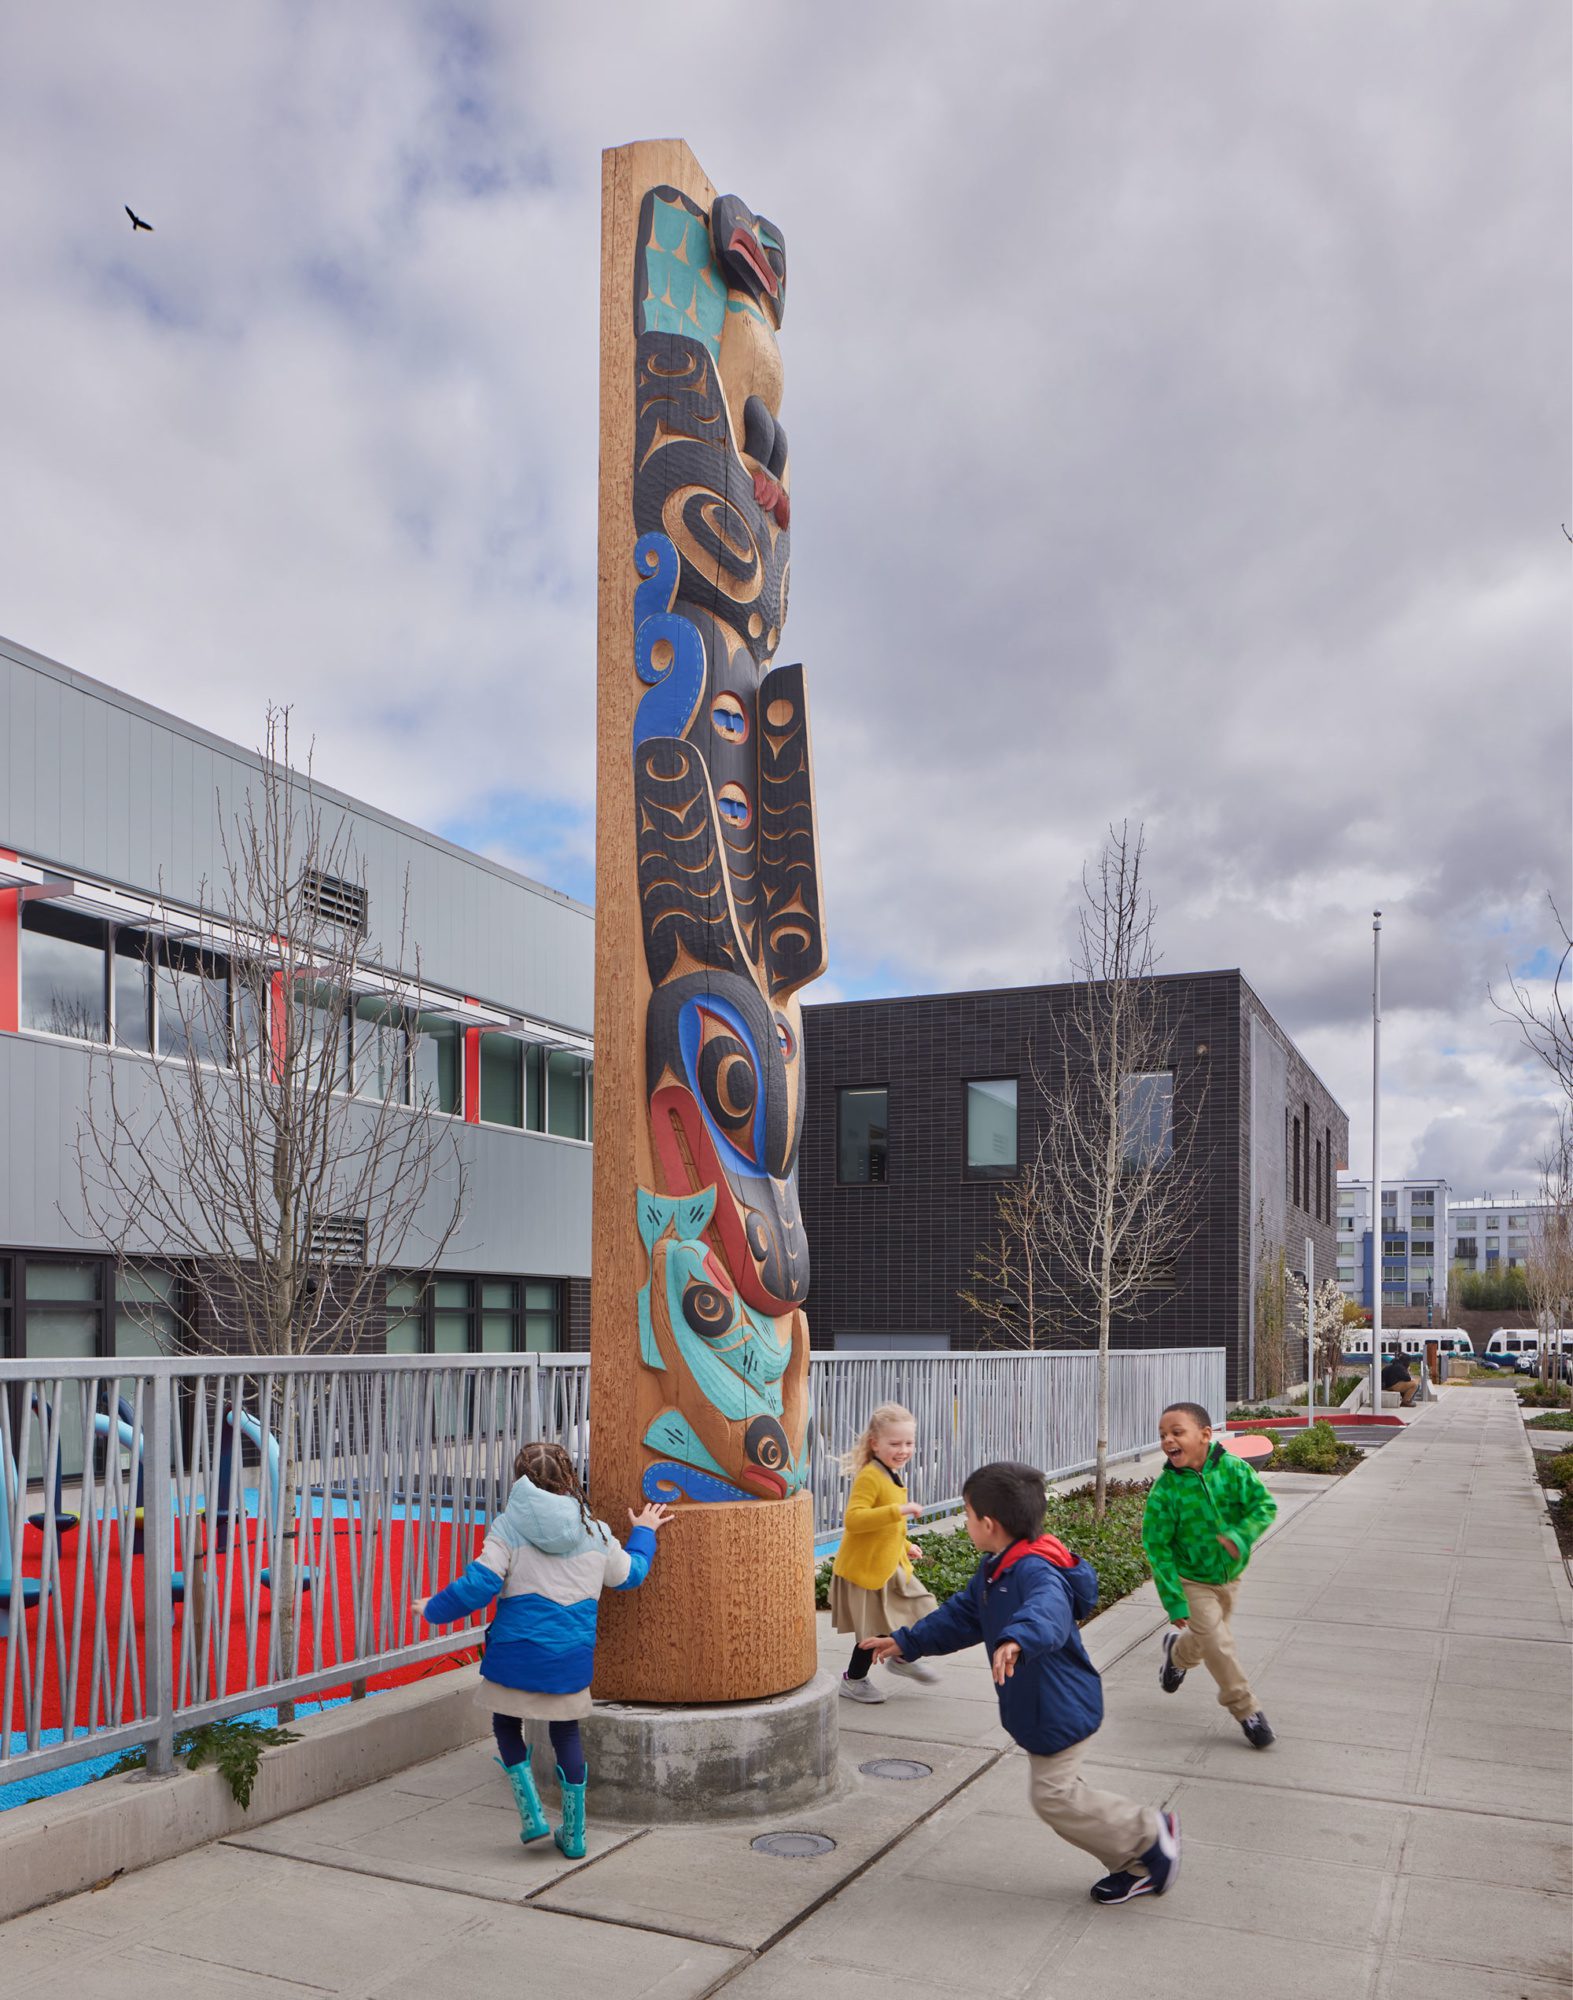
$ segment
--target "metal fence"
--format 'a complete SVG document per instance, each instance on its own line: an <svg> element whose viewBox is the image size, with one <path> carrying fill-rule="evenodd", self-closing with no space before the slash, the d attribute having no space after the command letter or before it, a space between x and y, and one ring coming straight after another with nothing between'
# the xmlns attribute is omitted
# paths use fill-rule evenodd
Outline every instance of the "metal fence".
<svg viewBox="0 0 1573 2000"><path fill-rule="evenodd" d="M541 1435L561 1441L587 1471L589 1367L583 1356L317 1357L301 1360L0 1361L0 1781L142 1745L153 1769L169 1768L176 1731L420 1666L473 1646L474 1632L451 1626L434 1637L419 1616L423 1601L461 1570L508 1493L517 1443ZM1096 1356L1067 1353L814 1356L813 1514L817 1536L837 1527L847 1486L837 1462L881 1401L903 1402L917 1417L917 1451L907 1477L913 1497L931 1511L956 1502L967 1470L992 1458L1024 1459L1062 1477L1092 1464ZM1185 1398L1223 1409L1223 1350L1117 1351L1111 1356L1110 1454L1127 1457L1151 1445L1163 1404Z"/></svg>

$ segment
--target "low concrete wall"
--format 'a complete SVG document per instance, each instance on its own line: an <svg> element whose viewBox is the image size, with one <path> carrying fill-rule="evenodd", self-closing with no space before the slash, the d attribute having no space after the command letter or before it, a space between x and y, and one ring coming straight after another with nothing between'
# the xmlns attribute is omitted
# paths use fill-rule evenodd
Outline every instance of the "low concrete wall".
<svg viewBox="0 0 1573 2000"><path fill-rule="evenodd" d="M264 1752L249 1809L241 1809L216 1769L186 1770L182 1764L167 1778L132 1772L30 1802L0 1814L0 1921L215 1840L347 1793L484 1736L485 1718L476 1706L474 1670L458 1671L303 1718L294 1725L301 1740Z"/></svg>

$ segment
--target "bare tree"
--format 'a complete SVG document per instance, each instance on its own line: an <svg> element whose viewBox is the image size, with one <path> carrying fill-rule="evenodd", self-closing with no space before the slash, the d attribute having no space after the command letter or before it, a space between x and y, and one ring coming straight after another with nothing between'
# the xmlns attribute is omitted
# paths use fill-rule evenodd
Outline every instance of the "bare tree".
<svg viewBox="0 0 1573 2000"><path fill-rule="evenodd" d="M1085 870L1071 998L1056 1024L1057 1046L1049 1069L1033 1064L1034 1081L1046 1112L1037 1157L1044 1180L1044 1225L1050 1281L1066 1326L1082 1328L1098 1345L1094 1513L1105 1511L1109 1430L1109 1348L1115 1319L1137 1315L1156 1289L1173 1284L1178 1257L1197 1227L1201 1179L1196 1147L1203 1092L1194 1071L1175 1089L1178 1054L1169 1004L1156 981L1155 912L1143 879L1144 833L1124 825L1110 831L1095 870Z"/></svg>
<svg viewBox="0 0 1573 2000"><path fill-rule="evenodd" d="M383 1312L387 1271L432 1269L459 1225L466 1170L451 1120L435 1116L432 1087L417 1078L419 962L407 937L407 889L394 936L375 947L365 935L366 883L350 820L315 789L309 755L304 774L290 768L289 710L268 708L260 774L220 836L223 869L215 891L204 884L182 937L148 941L159 1035L153 1062L98 1058L75 1146L85 1215L122 1267L153 1254L179 1264L191 1304L184 1335L192 1346L268 1357L357 1348ZM283 1554L271 1596L285 1660L293 1659L295 1503L306 1442L295 1436L288 1394L266 1418L280 1427Z"/></svg>
<svg viewBox="0 0 1573 2000"><path fill-rule="evenodd" d="M1508 976L1510 998L1503 1002L1494 991L1489 994L1497 1010L1516 1023L1527 1047L1548 1067L1567 1099L1573 1100L1573 1017L1568 996L1573 985L1573 935L1554 898L1547 897L1562 947L1547 996L1538 1000L1529 983L1510 970Z"/></svg>
<svg viewBox="0 0 1573 2000"><path fill-rule="evenodd" d="M977 1318L983 1339L991 1345L1030 1349L1045 1347L1056 1338L1055 1289L1050 1275L1049 1184L1044 1161L1036 1155L1023 1161L1018 1175L998 1189L995 1233L976 1253L968 1285L959 1291L958 1298Z"/></svg>
<svg viewBox="0 0 1573 2000"><path fill-rule="evenodd" d="M1539 1211L1535 1219L1530 1251L1525 1264L1526 1291L1540 1331L1539 1361L1542 1380L1551 1373L1555 1356L1559 1381L1562 1331L1573 1323L1573 1116L1566 1107L1558 1113L1554 1134L1540 1161Z"/></svg>

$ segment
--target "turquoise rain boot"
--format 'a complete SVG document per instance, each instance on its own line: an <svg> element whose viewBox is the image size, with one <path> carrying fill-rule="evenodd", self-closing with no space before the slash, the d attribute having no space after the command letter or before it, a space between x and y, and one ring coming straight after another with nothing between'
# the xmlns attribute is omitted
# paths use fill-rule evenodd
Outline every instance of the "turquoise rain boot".
<svg viewBox="0 0 1573 2000"><path fill-rule="evenodd" d="M554 1842L566 1858L582 1859L586 1851L585 1828L585 1798L587 1779L577 1784L569 1784L559 1766L557 1772L562 1798L562 1825L554 1834Z"/></svg>
<svg viewBox="0 0 1573 2000"><path fill-rule="evenodd" d="M544 1837L552 1830L543 1811L531 1768L531 1752L527 1748L523 1762L512 1766L502 1764L501 1758L496 1760L507 1776L521 1821L520 1843L528 1844Z"/></svg>

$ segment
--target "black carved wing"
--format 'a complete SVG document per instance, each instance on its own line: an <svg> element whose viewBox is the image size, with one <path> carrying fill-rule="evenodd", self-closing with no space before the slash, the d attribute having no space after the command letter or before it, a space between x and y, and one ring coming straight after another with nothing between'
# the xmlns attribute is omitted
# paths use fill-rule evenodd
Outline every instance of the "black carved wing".
<svg viewBox="0 0 1573 2000"><path fill-rule="evenodd" d="M777 1001L822 973L827 961L821 894L806 697L801 665L773 669L762 678L758 695L760 879L764 898L764 941L770 993Z"/></svg>
<svg viewBox="0 0 1573 2000"><path fill-rule="evenodd" d="M640 908L647 963L653 984L658 986L672 974L680 949L694 965L747 975L716 831L717 814L704 764L696 748L680 738L651 738L636 747L634 779Z"/></svg>

